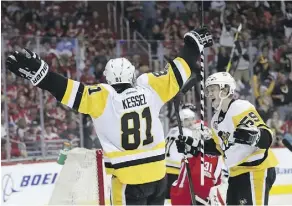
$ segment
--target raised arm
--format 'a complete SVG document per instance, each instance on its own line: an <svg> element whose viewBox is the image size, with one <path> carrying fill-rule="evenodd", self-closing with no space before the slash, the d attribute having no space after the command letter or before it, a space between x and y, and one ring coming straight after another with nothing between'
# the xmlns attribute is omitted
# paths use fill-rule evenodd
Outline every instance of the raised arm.
<svg viewBox="0 0 292 206"><path fill-rule="evenodd" d="M148 73L140 76L137 81L138 85L146 85L151 87L159 96L163 103L165 103L172 99L185 85L191 75L199 75L200 70L197 66L197 62L204 48L212 46L213 44L212 35L211 37L210 33L207 28L203 28L195 30L188 32L184 35L184 45L179 54L176 58L172 60L166 65L165 70L158 72Z"/></svg>
<svg viewBox="0 0 292 206"><path fill-rule="evenodd" d="M94 117L98 117L101 113L106 104L106 100L108 93L106 89L102 85L90 86L86 86L79 82L64 77L54 72L49 71L49 67L46 62L41 59L37 54L26 49L24 49L20 52L16 51L8 57L6 63L6 67L12 72L18 76L30 80L33 85L45 90L49 91L58 101L69 107L78 111L78 112L88 114Z"/></svg>

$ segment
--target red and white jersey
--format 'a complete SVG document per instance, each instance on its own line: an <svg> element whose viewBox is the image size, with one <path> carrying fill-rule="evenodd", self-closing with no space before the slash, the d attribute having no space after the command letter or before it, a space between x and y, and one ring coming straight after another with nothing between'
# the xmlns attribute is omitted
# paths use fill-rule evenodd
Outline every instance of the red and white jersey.
<svg viewBox="0 0 292 206"><path fill-rule="evenodd" d="M209 196L210 189L214 186L221 184L222 169L225 169L227 171L223 161L222 156L217 156L213 155L205 154L205 165L204 169L206 174L204 174L205 178L204 186L201 186L200 181L200 155L189 158L188 159L191 171L192 180L195 194L202 199L206 200ZM188 180L186 166L184 161L182 160L180 173L177 180L173 183L170 194L171 200L171 205L191 205L191 198L189 188L189 182Z"/></svg>

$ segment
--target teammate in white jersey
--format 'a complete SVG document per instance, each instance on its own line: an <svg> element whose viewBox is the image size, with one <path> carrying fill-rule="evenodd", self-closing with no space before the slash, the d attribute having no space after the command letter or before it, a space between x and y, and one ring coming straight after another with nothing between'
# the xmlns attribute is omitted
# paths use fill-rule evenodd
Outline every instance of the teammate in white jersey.
<svg viewBox="0 0 292 206"><path fill-rule="evenodd" d="M163 72L142 74L136 81L134 67L126 58L118 58L109 60L105 68L104 74L108 84L99 84L91 86L87 86L77 81L71 80L49 70L48 66L37 54L25 49L21 52L16 51L7 58L6 65L9 70L19 76L31 81L33 85L46 90L53 94L57 100L80 113L89 114L92 118L96 133L99 138L105 154L113 171L111 199L112 205L123 205L127 204L144 205L152 204L159 205L164 203L166 186L165 143L162 125L159 119L159 112L161 107L176 95L189 78L192 72L197 72L196 63L204 47L212 46L213 42L210 33L206 28L189 31L184 36L185 44L177 58L170 61Z"/></svg>
<svg viewBox="0 0 292 206"><path fill-rule="evenodd" d="M181 163L182 158L183 160L183 154L178 152L175 141L178 140L179 134L179 130L177 126L170 129L166 137L166 155L167 177L167 189L166 198L170 200L170 190L171 186L175 180L177 180L180 169ZM193 112L190 108L187 108L180 110L179 114L182 122L183 129L183 133L185 137L191 137L193 136L192 131L193 128L196 120L196 115L194 111Z"/></svg>
<svg viewBox="0 0 292 206"><path fill-rule="evenodd" d="M275 180L276 173L274 167L278 164L277 160L271 150L269 149L272 142L273 136L272 132L265 124L253 105L249 102L245 100L234 100L233 96L236 86L234 78L228 72L218 72L208 77L206 81L206 96L212 101L212 106L216 111L212 118L211 125L213 139L217 150L224 156L226 165L229 167L230 172L229 185L227 196L227 204L232 205L240 205L244 204L251 205L263 205L268 203L269 192Z"/></svg>

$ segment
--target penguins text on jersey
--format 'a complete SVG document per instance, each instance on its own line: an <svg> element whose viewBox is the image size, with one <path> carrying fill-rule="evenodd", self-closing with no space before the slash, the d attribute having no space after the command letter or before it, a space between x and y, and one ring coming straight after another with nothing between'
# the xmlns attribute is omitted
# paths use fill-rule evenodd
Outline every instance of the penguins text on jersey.
<svg viewBox="0 0 292 206"><path fill-rule="evenodd" d="M96 133L100 139L107 159L107 166L111 167L114 175L124 184L141 184L162 179L165 174L165 143L164 139L163 128L159 119L159 112L164 103L165 103L174 97L182 86L190 77L191 71L184 59L180 58L176 58L172 63L167 65L167 70L162 73L149 73L141 75L137 80L137 87L126 89L121 93L117 93L112 86L105 84L100 84L93 86L85 86L79 82L68 79L66 91L61 101L64 104L82 113L89 114L92 118Z"/></svg>
<svg viewBox="0 0 292 206"><path fill-rule="evenodd" d="M270 129L266 125L261 118L255 108L252 104L245 100L235 100L230 106L224 117L219 117L220 111L217 111L214 115L211 122L212 134L217 148L225 158L225 163L230 169L230 176L236 176L243 173L266 168L273 167L277 164L277 160L271 150L261 149L247 145L234 143L233 133L235 130L237 125L241 123L255 125L261 128L265 128L267 130L272 133ZM257 160L262 160L259 164Z"/></svg>

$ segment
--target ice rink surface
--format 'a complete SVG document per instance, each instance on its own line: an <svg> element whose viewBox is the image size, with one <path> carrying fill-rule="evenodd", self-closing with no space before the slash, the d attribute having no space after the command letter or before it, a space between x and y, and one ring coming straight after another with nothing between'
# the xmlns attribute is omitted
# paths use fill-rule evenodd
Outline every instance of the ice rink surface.
<svg viewBox="0 0 292 206"><path fill-rule="evenodd" d="M288 194L286 195L274 195L270 196L269 205L290 205L292 206L292 194ZM171 205L169 200L166 200L165 205L171 206L169 205Z"/></svg>

